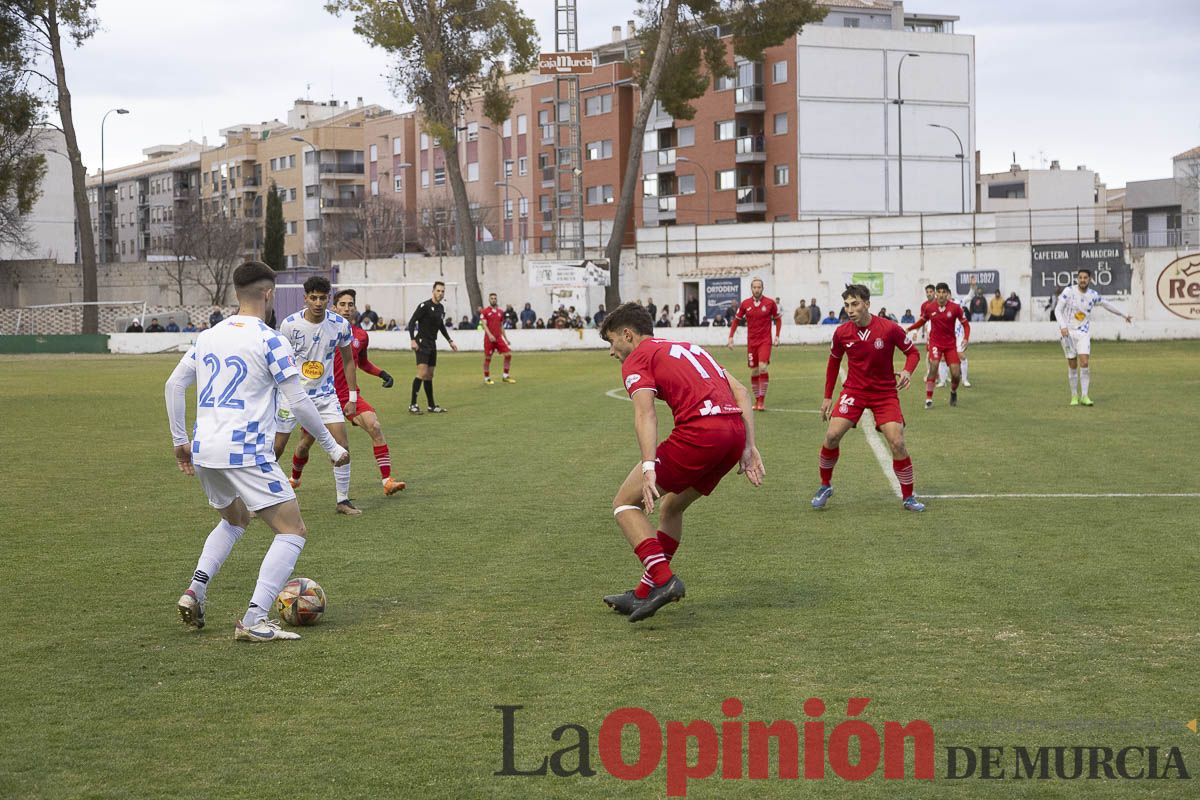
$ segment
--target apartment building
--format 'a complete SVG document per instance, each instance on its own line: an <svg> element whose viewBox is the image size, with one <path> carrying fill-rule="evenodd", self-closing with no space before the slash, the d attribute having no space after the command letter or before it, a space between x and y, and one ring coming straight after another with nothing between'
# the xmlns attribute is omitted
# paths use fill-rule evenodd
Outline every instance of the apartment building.
<svg viewBox="0 0 1200 800"><path fill-rule="evenodd" d="M136 164L106 170L104 174L90 175L86 182L98 260L103 263L161 260L170 258L175 214L181 206L193 202L198 195L202 145L193 141L175 145L156 145L142 150L147 159ZM103 204L100 197L102 189L105 196Z"/></svg>
<svg viewBox="0 0 1200 800"><path fill-rule="evenodd" d="M1176 247L1194 247L1200 243L1200 146L1174 156L1172 175L1166 178L1131 182L1126 184L1123 205L1129 217L1131 246L1135 248Z"/></svg>
<svg viewBox="0 0 1200 800"><path fill-rule="evenodd" d="M1047 169L1025 169L1015 162L1006 172L979 174L978 179L979 210L986 212L1013 212L997 217L997 226L1011 228L1032 241L1053 242L1076 241L1101 241L1119 237L1119 215L1110 221L1108 190L1098 174L1082 165L1066 170L1061 169L1059 161L1054 160Z"/></svg>
<svg viewBox="0 0 1200 800"><path fill-rule="evenodd" d="M0 242L0 262L13 260L42 259L63 263L77 262L77 237L74 223L75 213L70 162L66 155L67 150L63 133L56 128L45 126L37 130L37 146L45 161L45 170L39 185L39 196L29 213L21 219L27 227L28 249Z"/></svg>

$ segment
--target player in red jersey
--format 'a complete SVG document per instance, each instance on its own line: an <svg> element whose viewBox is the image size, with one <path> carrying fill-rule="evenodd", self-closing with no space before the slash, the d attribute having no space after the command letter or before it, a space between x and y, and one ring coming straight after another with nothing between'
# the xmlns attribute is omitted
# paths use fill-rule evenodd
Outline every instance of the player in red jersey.
<svg viewBox="0 0 1200 800"><path fill-rule="evenodd" d="M819 460L821 485L812 501L813 509L823 508L833 493L831 484L832 474L840 453L840 441L851 428L856 426L864 411L871 409L876 427L888 442L893 456L893 468L902 490L904 509L916 512L924 511L925 506L914 497L912 461L907 451L904 438L905 423L897 393L909 385L912 372L920 361L919 351L898 323L870 314L870 290L862 285L848 285L842 295L849 320L835 330L827 367L824 398L821 408L822 418L829 422ZM843 356L848 360L848 371L839 399L834 403L833 394ZM905 367L898 375L893 372L893 360L896 349L906 355Z"/></svg>
<svg viewBox="0 0 1200 800"><path fill-rule="evenodd" d="M360 393L358 397L356 413L347 415L348 420L365 431L372 439L374 455L379 468L385 495L390 496L406 488L406 483L392 478L390 452L375 410ZM359 326L352 325L353 339L351 345L357 370L382 378L384 388L391 388L394 382L392 377L369 360L367 354L369 339L367 332ZM308 460L309 451L315 440L307 430L302 429L300 440L294 452L290 481L293 488L299 488L303 470ZM357 320L356 293L354 289L343 289L334 294L334 307L336 312L348 320ZM348 400L349 390L340 353L334 355L334 384L340 403L344 406Z"/></svg>
<svg viewBox="0 0 1200 800"><path fill-rule="evenodd" d="M740 322L747 325L747 341L748 365L751 370L751 385L755 399L754 410L763 411L769 380L768 373L772 344L779 345L782 320L777 304L771 298L763 296L764 285L762 279L756 278L751 281L752 297L743 301L731 323L727 346L732 349L735 332ZM773 340L770 329L773 321L775 329Z"/></svg>
<svg viewBox="0 0 1200 800"><path fill-rule="evenodd" d="M516 380L510 377L511 355L510 343L503 329L504 313L498 306L497 293L489 293L489 306L481 310L481 317L484 323L484 346L483 379L485 385L494 385L495 381L490 378L490 368L493 352L499 352L504 355L502 382L511 384L515 384Z"/></svg>
<svg viewBox="0 0 1200 800"><path fill-rule="evenodd" d="M933 396L939 363L944 359L949 366L951 381L950 406L957 406L957 392L961 379L959 349L965 352L970 335L970 324L960 306L950 300L950 287L946 282L937 283L934 302L931 306L928 302L921 306L921 316L906 329L912 331L922 328L928 322L930 326L928 337L928 367L925 382L926 392L925 409L933 408ZM958 342L955 331L955 322L961 322L963 327L962 342Z"/></svg>
<svg viewBox="0 0 1200 800"><path fill-rule="evenodd" d="M698 497L709 495L734 465L757 487L762 483L765 471L755 443L751 400L747 390L699 345L653 338L653 321L645 307L630 301L613 310L603 321L599 334L610 344L610 355L621 362L624 385L633 402L636 435L642 459L625 480L613 500L614 518L645 569L636 589L603 598L606 604L636 622L652 616L659 608L684 596L684 582L671 572L670 563L682 537L683 513ZM674 417L674 428L666 440L656 446L657 421L654 403L656 397L667 403ZM659 506L659 529L656 533L646 516L654 511L656 498Z"/></svg>

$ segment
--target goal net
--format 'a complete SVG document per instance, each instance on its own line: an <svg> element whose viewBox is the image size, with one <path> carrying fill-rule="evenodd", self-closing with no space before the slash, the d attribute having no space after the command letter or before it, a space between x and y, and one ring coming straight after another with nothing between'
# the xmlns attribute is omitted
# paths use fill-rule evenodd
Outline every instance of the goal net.
<svg viewBox="0 0 1200 800"><path fill-rule="evenodd" d="M35 305L0 310L0 333L12 335L57 335L82 333L84 310L86 306L95 306L98 311L98 330L101 334L124 332L135 317L144 325L150 320L145 319L147 304L142 300L130 301L106 301Z"/></svg>

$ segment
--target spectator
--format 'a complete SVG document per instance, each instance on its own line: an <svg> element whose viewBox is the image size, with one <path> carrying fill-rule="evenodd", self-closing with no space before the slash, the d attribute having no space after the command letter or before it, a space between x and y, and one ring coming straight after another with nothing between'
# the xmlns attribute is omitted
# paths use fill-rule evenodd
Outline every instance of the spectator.
<svg viewBox="0 0 1200 800"><path fill-rule="evenodd" d="M598 328L602 325L603 321L606 316L606 311L604 305L600 304L593 318L593 322L596 328Z"/></svg>
<svg viewBox="0 0 1200 800"><path fill-rule="evenodd" d="M150 325L147 327L145 332L150 332L159 333L166 331L157 318L152 318Z"/></svg>
<svg viewBox="0 0 1200 800"><path fill-rule="evenodd" d="M533 328L538 317L531 307L531 303L527 302L520 314L521 327L527 329Z"/></svg>
<svg viewBox="0 0 1200 800"><path fill-rule="evenodd" d="M653 302L652 298L648 298L647 302L645 307L653 320L657 314L657 307Z"/></svg>
<svg viewBox="0 0 1200 800"><path fill-rule="evenodd" d="M885 319L892 321L896 321L895 317L887 311L886 307L881 307L878 316Z"/></svg>
<svg viewBox="0 0 1200 800"><path fill-rule="evenodd" d="M456 329L463 330L475 330L475 325L471 321L467 315L463 315L461 320Z"/></svg>
<svg viewBox="0 0 1200 800"><path fill-rule="evenodd" d="M197 332L197 329L193 323L189 320L187 324L184 328L182 332L186 332L191 333Z"/></svg>
<svg viewBox="0 0 1200 800"><path fill-rule="evenodd" d="M569 318L564 315L555 316L553 328L557 329L567 329L569 326Z"/></svg>
<svg viewBox="0 0 1200 800"><path fill-rule="evenodd" d="M689 327L690 325L687 314L685 313L680 313L676 319L675 325L680 328L685 327Z"/></svg>
<svg viewBox="0 0 1200 800"><path fill-rule="evenodd" d="M712 327L727 327L726 322L724 317L720 314L716 314L712 320Z"/></svg>
<svg viewBox="0 0 1200 800"><path fill-rule="evenodd" d="M544 320L541 318L537 318L535 324L535 329L545 329L546 327Z"/></svg>
<svg viewBox="0 0 1200 800"><path fill-rule="evenodd" d="M793 317L794 324L799 325L807 325L812 323L811 315L805 301L801 299L799 306L795 309Z"/></svg>
<svg viewBox="0 0 1200 800"><path fill-rule="evenodd" d="M699 323L699 327L710 327L710 320L706 317L701 318Z"/></svg>
<svg viewBox="0 0 1200 800"><path fill-rule="evenodd" d="M177 323L172 318L165 327L165 332L176 333L180 332L180 329Z"/></svg>
<svg viewBox="0 0 1200 800"><path fill-rule="evenodd" d="M821 324L821 310L817 303L817 299L813 297L810 302L809 306L811 318L811 324Z"/></svg>
<svg viewBox="0 0 1200 800"><path fill-rule="evenodd" d="M668 309L664 306L661 316L655 324L655 327L660 328L667 328L672 327L672 324L669 315Z"/></svg>
<svg viewBox="0 0 1200 800"><path fill-rule="evenodd" d="M735 318L740 304L740 300L735 300L730 303L724 314L724 318L727 323L732 324L732 322Z"/></svg>
<svg viewBox="0 0 1200 800"><path fill-rule="evenodd" d="M207 322L202 321L199 327L197 332L202 332L210 328Z"/></svg>
<svg viewBox="0 0 1200 800"><path fill-rule="evenodd" d="M970 321L974 322L985 320L988 308L988 304L981 288L976 288L975 294L970 300L969 305Z"/></svg>
<svg viewBox="0 0 1200 800"><path fill-rule="evenodd" d="M692 298L685 303L685 314L688 326L697 326L699 323L699 303L697 298Z"/></svg>
<svg viewBox="0 0 1200 800"><path fill-rule="evenodd" d="M209 318L209 326L211 327L216 325L222 321L224 317L219 307L214 306Z"/></svg>
<svg viewBox="0 0 1200 800"><path fill-rule="evenodd" d="M127 327L125 333L138 333L145 332L139 319L134 318Z"/></svg>
<svg viewBox="0 0 1200 800"><path fill-rule="evenodd" d="M480 325L480 320L481 318L480 313L481 309L475 309L472 316L469 321L470 325L469 329L478 329Z"/></svg>
<svg viewBox="0 0 1200 800"><path fill-rule="evenodd" d="M832 310L830 310L827 317L822 320L821 325L836 325L840 324L839 318L837 318Z"/></svg>
<svg viewBox="0 0 1200 800"><path fill-rule="evenodd" d="M365 330L369 331L378 327L379 323L379 316L376 312L372 310L370 304L364 305L364 311L359 314L358 321L358 325Z"/></svg>
<svg viewBox="0 0 1200 800"><path fill-rule="evenodd" d="M1004 304L1004 321L1015 321L1021 309L1022 304L1016 292L1012 292Z"/></svg>
<svg viewBox="0 0 1200 800"><path fill-rule="evenodd" d="M912 313L911 309L906 309L903 315L900 320L900 324L910 324L915 323L915 318Z"/></svg>
<svg viewBox="0 0 1200 800"><path fill-rule="evenodd" d="M517 313L511 304L507 304L504 314L503 327L505 329L511 330L516 328L519 320Z"/></svg>
<svg viewBox="0 0 1200 800"><path fill-rule="evenodd" d="M682 313L680 304L675 304L672 314L673 317L678 318Z"/></svg>
<svg viewBox="0 0 1200 800"><path fill-rule="evenodd" d="M387 324L386 331L395 331L400 330L400 326L395 318L392 318Z"/></svg>
<svg viewBox="0 0 1200 800"><path fill-rule="evenodd" d="M843 322L848 321L849 317L844 307L840 311L838 318L839 322Z"/></svg>
<svg viewBox="0 0 1200 800"><path fill-rule="evenodd" d="M1004 321L1005 302L1001 293L998 289L988 304L989 316L989 321Z"/></svg>

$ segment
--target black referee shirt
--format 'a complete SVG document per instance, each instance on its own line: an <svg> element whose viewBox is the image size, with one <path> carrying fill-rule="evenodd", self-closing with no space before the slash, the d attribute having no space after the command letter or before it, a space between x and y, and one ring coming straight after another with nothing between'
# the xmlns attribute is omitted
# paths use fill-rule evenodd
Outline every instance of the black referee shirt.
<svg viewBox="0 0 1200 800"><path fill-rule="evenodd" d="M421 347L435 347L439 331L449 343L451 338L444 324L445 309L443 303L436 303L431 299L424 301L417 306L407 326L410 337L416 339Z"/></svg>

